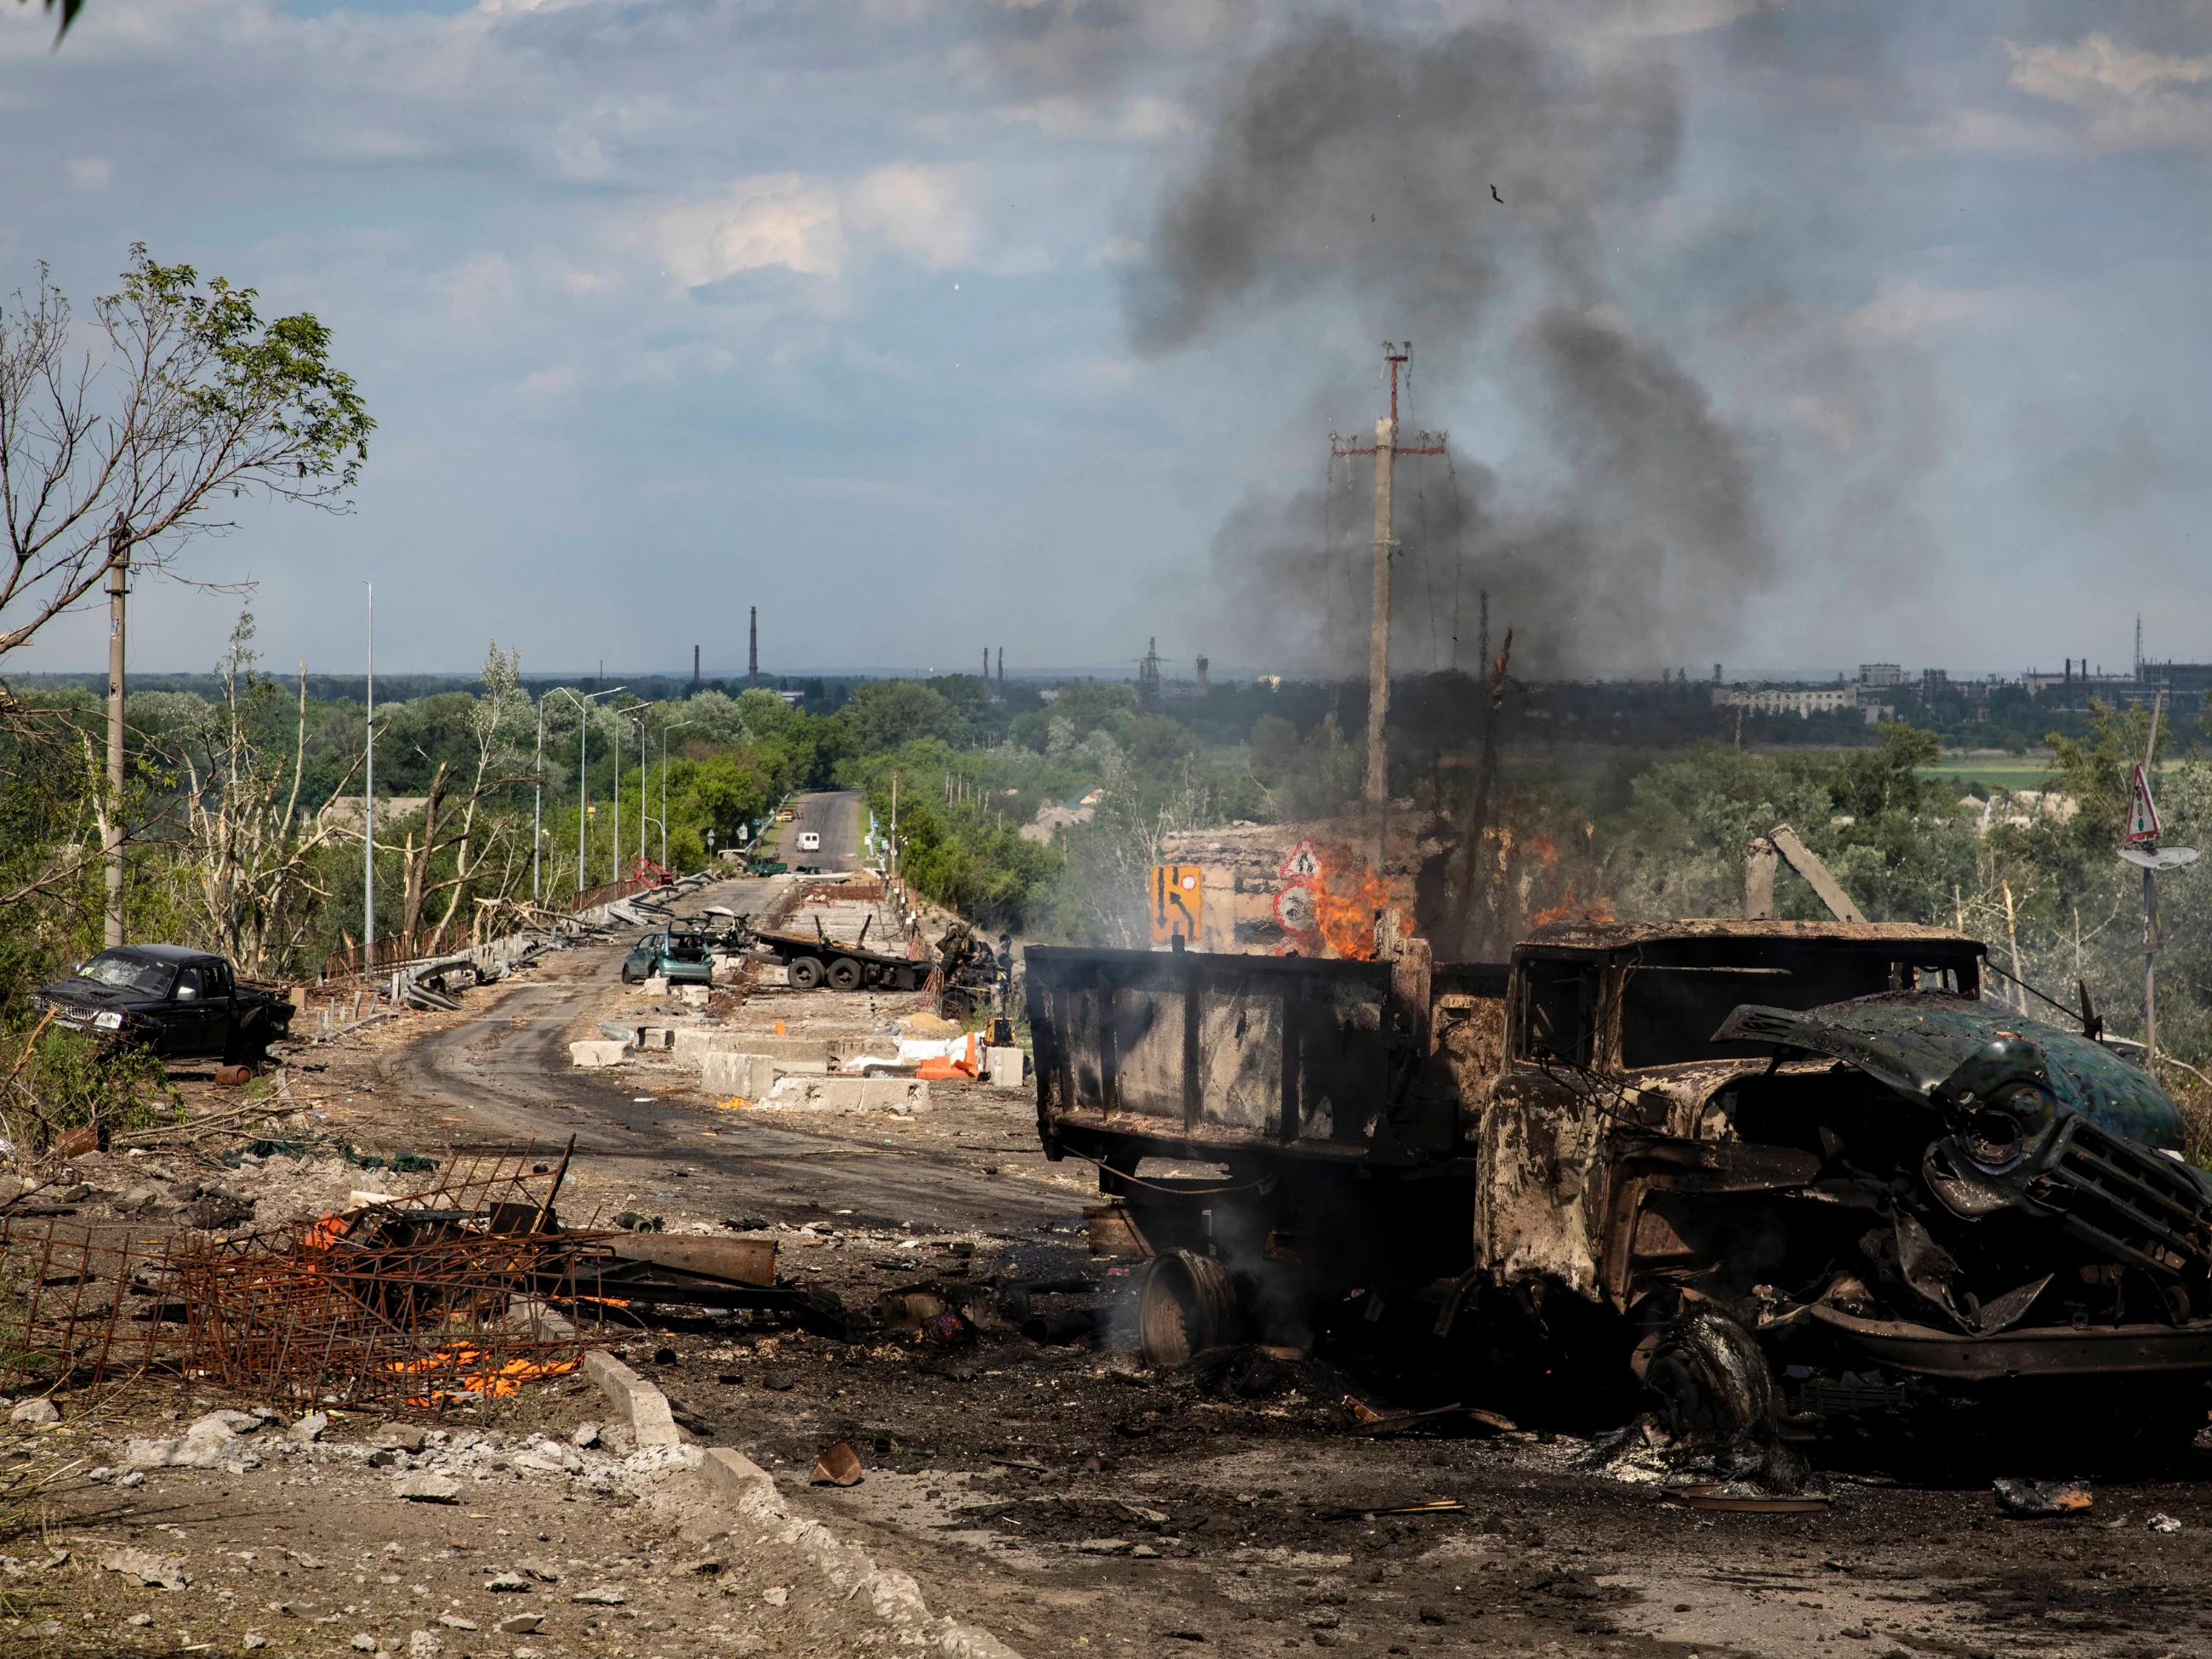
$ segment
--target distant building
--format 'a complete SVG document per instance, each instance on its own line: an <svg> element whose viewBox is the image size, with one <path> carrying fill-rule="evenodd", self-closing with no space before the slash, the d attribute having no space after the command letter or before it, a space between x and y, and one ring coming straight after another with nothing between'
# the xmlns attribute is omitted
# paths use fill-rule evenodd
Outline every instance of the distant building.
<svg viewBox="0 0 2212 1659"><path fill-rule="evenodd" d="M1870 687L1895 687L1904 684L1905 677L1901 665L1891 663L1861 664L1858 672L1859 684Z"/></svg>
<svg viewBox="0 0 2212 1659"><path fill-rule="evenodd" d="M1711 695L1715 707L1740 708L1753 713L1795 715L1802 719L1820 713L1828 713L1858 706L1857 686L1846 685L1814 690L1753 689L1716 687Z"/></svg>

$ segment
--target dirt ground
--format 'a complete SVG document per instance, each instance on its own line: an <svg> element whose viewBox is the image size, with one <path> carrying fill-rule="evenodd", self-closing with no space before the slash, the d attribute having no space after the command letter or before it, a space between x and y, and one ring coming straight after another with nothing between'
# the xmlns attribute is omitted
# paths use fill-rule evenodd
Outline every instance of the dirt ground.
<svg viewBox="0 0 2212 1659"><path fill-rule="evenodd" d="M1263 1654L1322 1647L1362 1654L2060 1655L2134 1659L2212 1651L2212 1513L2202 1467L2099 1489L2090 1510L2057 1521L2005 1518L1985 1486L1835 1474L1830 1509L1802 1516L1703 1513L1593 1468L1583 1442L1521 1431L1366 1438L1346 1431L1342 1398L1404 1405L1347 1350L1299 1358L1237 1349L1170 1373L1139 1367L1118 1322L1062 1345L1024 1339L1021 1317L1115 1297L1131 1284L1122 1264L1090 1257L1081 1217L1096 1184L1084 1166L1043 1160L1027 1094L945 1085L911 1118L720 1109L674 1061L641 1058L608 1073L570 1070L565 1042L655 1006L615 981L623 941L561 954L449 1014L411 1015L285 1058L293 1133L347 1141L359 1156L453 1158L527 1139L578 1147L562 1212L572 1224L628 1211L676 1231L744 1231L779 1242L782 1271L885 1322L842 1342L747 1318L672 1315L618 1334L619 1351L665 1391L700 1440L740 1449L773 1475L788 1505L915 1579L931 1607L1031 1656ZM15 1509L0 1577L10 1647L58 1654L233 1651L540 1656L833 1653L889 1643L830 1592L697 1504L656 1457L571 1443L607 1405L574 1377L444 1418L420 1453L380 1451L380 1421L338 1419L313 1444L288 1440L289 1415L245 1435L211 1468L155 1468L126 1486L131 1440L177 1436L210 1412L258 1405L161 1386L64 1401L59 1426L16 1434L12 1466L50 1477ZM252 1201L251 1225L430 1177L362 1169L328 1144L235 1168L175 1147L83 1160L46 1199L88 1188L70 1208L216 1218ZM720 1018L786 1035L876 1033L913 1013L912 999L820 994L717 997ZM817 1452L842 1439L860 1452L866 1477L847 1490L806 1484ZM184 1585L165 1589L100 1564L125 1548L178 1558ZM446 1468L462 1484L451 1504L399 1498L399 1480ZM1079 1278L1091 1288L1022 1297L1019 1285ZM185 1082L198 1108L236 1097ZM940 1304L969 1317L920 1325Z"/></svg>

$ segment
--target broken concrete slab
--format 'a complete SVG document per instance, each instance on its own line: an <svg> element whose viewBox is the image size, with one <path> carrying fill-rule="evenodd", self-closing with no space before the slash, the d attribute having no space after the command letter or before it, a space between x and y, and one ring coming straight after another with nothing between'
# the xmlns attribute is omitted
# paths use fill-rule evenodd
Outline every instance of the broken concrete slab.
<svg viewBox="0 0 2212 1659"><path fill-rule="evenodd" d="M599 1069L617 1066L623 1063L628 1051L626 1044L607 1040L571 1042L569 1047L572 1066L582 1069Z"/></svg>

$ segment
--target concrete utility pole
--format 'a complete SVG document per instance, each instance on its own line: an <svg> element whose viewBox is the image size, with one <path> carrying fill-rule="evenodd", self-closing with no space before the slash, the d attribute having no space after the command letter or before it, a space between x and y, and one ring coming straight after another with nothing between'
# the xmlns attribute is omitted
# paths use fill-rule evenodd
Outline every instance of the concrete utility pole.
<svg viewBox="0 0 2212 1659"><path fill-rule="evenodd" d="M125 651L125 617L131 538L129 526L118 522L110 532L109 593L111 603L106 773L108 800L103 842L105 894L104 944L110 948L125 944L125 831L124 825Z"/></svg>
<svg viewBox="0 0 2212 1659"><path fill-rule="evenodd" d="M1395 550L1393 503L1395 459L1400 454L1439 454L1446 452L1443 434L1418 434L1425 442L1403 446L1398 442L1400 368L1410 362L1410 342L1384 342L1382 350L1390 380L1390 414L1376 421L1375 442L1371 447L1351 447L1332 435L1334 453L1341 457L1371 455L1375 461L1374 512L1366 772L1363 799L1374 837L1373 866L1378 873L1383 869L1389 799L1385 733L1389 701L1389 647L1391 620L1391 561Z"/></svg>
<svg viewBox="0 0 2212 1659"><path fill-rule="evenodd" d="M696 693L701 689L702 684L701 655L701 647L699 644L695 643L694 653L694 665L692 678L692 690Z"/></svg>
<svg viewBox="0 0 2212 1659"><path fill-rule="evenodd" d="M759 684L758 659L757 607L753 605L750 609L748 681L749 688L757 689Z"/></svg>

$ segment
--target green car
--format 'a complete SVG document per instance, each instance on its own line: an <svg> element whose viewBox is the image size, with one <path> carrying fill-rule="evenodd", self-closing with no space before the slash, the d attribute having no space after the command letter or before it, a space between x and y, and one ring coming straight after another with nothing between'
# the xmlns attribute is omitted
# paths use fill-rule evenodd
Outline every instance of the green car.
<svg viewBox="0 0 2212 1659"><path fill-rule="evenodd" d="M620 974L623 983L638 983L658 974L672 983L711 984L712 958L703 935L687 932L665 932L648 934L625 956Z"/></svg>

